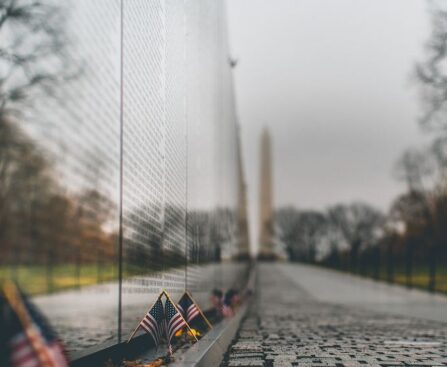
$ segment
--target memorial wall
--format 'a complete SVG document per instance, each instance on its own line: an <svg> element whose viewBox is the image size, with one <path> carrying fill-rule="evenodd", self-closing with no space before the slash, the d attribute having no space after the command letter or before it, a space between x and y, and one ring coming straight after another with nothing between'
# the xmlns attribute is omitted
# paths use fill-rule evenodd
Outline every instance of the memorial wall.
<svg viewBox="0 0 447 367"><path fill-rule="evenodd" d="M72 355L89 352L126 338L163 288L175 299L187 288L204 309L209 307L208 299L212 288L242 287L247 271L247 264L235 261L246 247L241 247L238 209L241 186L238 167L238 130L227 39L224 2L204 0L177 1L99 0L44 1L36 11L27 0L19 1L27 17L7 20L0 26L1 39L7 40L0 49L16 56L0 61L0 72L0 279L14 279L48 316Z"/></svg>

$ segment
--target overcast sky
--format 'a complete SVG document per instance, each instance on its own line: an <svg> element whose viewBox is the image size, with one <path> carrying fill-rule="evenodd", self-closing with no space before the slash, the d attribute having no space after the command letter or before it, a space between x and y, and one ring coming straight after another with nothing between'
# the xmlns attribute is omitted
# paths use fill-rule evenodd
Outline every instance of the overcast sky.
<svg viewBox="0 0 447 367"><path fill-rule="evenodd" d="M259 166L259 138L263 126L268 126L273 134L274 190L275 207L292 204L302 208L324 208L337 202L366 201L385 210L396 195L405 188L393 176L393 167L402 150L411 145L420 145L424 136L417 124L420 107L417 88L411 80L411 73L415 62L423 57L423 46L430 33L428 3L423 0L228 0L228 17L231 54L240 61L234 71L237 101L242 131L244 157L248 184L252 230L256 240L258 216L257 209Z"/></svg>

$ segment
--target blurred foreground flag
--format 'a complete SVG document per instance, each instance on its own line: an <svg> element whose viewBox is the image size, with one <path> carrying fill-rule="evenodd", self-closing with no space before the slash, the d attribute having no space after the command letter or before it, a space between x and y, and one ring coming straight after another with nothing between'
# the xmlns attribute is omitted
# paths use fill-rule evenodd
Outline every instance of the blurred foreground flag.
<svg viewBox="0 0 447 367"><path fill-rule="evenodd" d="M0 366L23 367L68 367L68 363L62 347L56 335L45 318L29 300L19 291L15 285L11 283L7 283L0 294Z"/></svg>

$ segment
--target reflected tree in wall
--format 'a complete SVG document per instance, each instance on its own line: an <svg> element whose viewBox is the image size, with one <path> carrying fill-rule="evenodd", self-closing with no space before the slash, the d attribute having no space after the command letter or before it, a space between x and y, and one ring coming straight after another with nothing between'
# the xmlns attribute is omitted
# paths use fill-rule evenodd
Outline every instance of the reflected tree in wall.
<svg viewBox="0 0 447 367"><path fill-rule="evenodd" d="M0 4L0 36L2 40L0 47L0 121L6 114L18 114L25 105L32 105L39 94L54 94L55 86L62 80L67 78L70 65L65 54L65 49L67 41L64 30L64 24L65 18L61 6L53 2L21 0L2 0Z"/></svg>

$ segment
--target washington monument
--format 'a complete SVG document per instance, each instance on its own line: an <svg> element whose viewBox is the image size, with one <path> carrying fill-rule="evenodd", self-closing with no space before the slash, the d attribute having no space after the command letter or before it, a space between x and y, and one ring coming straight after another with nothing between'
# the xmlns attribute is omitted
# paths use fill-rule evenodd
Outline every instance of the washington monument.
<svg viewBox="0 0 447 367"><path fill-rule="evenodd" d="M242 158L239 127L238 126L237 143L237 154L238 174L239 178L238 187L238 219L239 241L237 258L240 260L245 260L249 259L250 255L250 248L249 250L250 241L248 221L247 198L247 189Z"/></svg>
<svg viewBox="0 0 447 367"><path fill-rule="evenodd" d="M260 155L261 170L260 171L260 186L259 209L260 221L259 226L260 230L259 237L259 242L260 246L259 257L266 259L271 259L275 257L273 245L273 202L272 163L272 158L271 139L270 134L267 128L264 128L261 138Z"/></svg>

